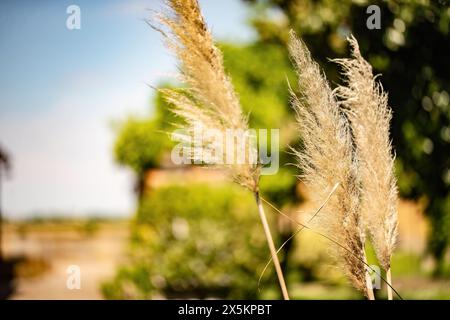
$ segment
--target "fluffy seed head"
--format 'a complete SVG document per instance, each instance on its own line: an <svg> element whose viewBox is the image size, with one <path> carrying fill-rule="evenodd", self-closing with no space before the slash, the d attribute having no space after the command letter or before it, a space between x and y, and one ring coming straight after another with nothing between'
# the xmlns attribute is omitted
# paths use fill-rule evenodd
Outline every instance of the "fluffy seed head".
<svg viewBox="0 0 450 320"><path fill-rule="evenodd" d="M197 0L167 0L166 4L168 9L166 13L158 15L157 19L167 30L157 29L163 34L166 44L178 59L180 72L179 79L186 86L182 89L161 89L163 95L172 107L172 111L182 119L185 124L181 126L187 132L186 140L191 139L195 129L200 127L204 130L213 129L224 133L228 129L246 132L248 128L247 118L243 116L241 107L237 96L229 79L224 70L222 54L215 44L204 20ZM257 191L260 170L260 166L249 161L244 164L233 164L225 166L236 182L253 191ZM245 150L254 150L250 136L244 136ZM206 152L215 147L206 143L203 147ZM195 161L196 156L200 150L196 150L192 155ZM214 146L219 149L224 146Z"/></svg>
<svg viewBox="0 0 450 320"><path fill-rule="evenodd" d="M389 136L389 129L392 112L388 104L387 94L383 90L381 84L377 83L372 71L371 66L362 56L356 39L352 36L349 40L352 50L352 59L335 59L335 61L343 68L343 73L346 79L346 84L338 88L337 92L341 99L342 106L349 118L356 146L358 159L360 166L362 201L362 210L379 262L385 270L389 269L391 257L396 243L397 235L397 194L396 179L394 175L394 160L391 142Z"/></svg>
<svg viewBox="0 0 450 320"><path fill-rule="evenodd" d="M336 183L340 183L338 188L318 217L317 226L321 228L335 240L346 248L336 247L338 258L344 271L353 285L367 295L367 291L365 283L366 268L364 264L364 246L365 238L362 218L360 214L360 198L357 178L358 178L357 164L354 158L352 143L347 121L341 112L334 96L318 65L313 61L305 44L291 32L290 53L298 75L299 89L302 96L298 96L291 91L291 103L297 114L300 133L303 143L303 148L295 152L298 159L298 165L302 172L300 177L312 192L314 199L318 204L326 198L328 193Z"/></svg>

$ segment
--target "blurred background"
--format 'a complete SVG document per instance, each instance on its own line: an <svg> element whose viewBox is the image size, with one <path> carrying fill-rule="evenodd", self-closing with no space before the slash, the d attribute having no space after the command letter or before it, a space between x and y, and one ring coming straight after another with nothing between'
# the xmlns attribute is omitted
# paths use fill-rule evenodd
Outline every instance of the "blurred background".
<svg viewBox="0 0 450 320"><path fill-rule="evenodd" d="M163 7L162 0L96 1L7 1L0 2L0 299L144 299L167 298L280 298L276 278L271 266L258 284L258 279L269 256L252 195L232 185L221 171L194 167L175 167L170 160L171 142L167 136L176 121L161 98L150 86L175 86L176 62L163 46L159 35L143 21ZM199 0L204 15L224 55L225 64L253 128L279 128L281 141L280 170L276 176L263 176L262 195L290 215L300 220L314 209L308 201L308 192L298 181L289 148L301 142L288 101L287 80L296 83L286 48L288 32L292 27L302 37L334 86L340 82L339 71L328 59L348 56L347 36L353 33L359 41L362 53L373 66L389 96L393 110L392 137L397 156L396 169L401 198L399 205L399 243L392 262L394 286L406 299L450 299L450 293L450 159L449 155L450 129L450 5L446 0L429 1L245 0L217 1ZM328 241L304 230L285 246L280 255L292 297L298 299L362 299L360 295L352 289L330 258ZM268 211L275 239L279 245L292 235L297 227L275 212ZM365 24L370 15L365 11L373 3L381 8L381 29L369 30ZM72 30L66 27L67 7L73 4L79 5L81 28ZM79 266L81 285L79 289L68 289L68 267ZM369 263L377 264L373 252L369 249ZM384 297L384 290L375 290L378 297Z"/></svg>

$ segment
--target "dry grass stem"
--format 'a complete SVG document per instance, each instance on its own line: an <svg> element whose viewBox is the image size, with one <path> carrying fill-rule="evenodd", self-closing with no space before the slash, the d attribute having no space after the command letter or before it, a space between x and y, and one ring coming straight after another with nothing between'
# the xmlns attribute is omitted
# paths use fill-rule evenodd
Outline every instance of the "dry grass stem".
<svg viewBox="0 0 450 320"><path fill-rule="evenodd" d="M393 300L392 280L391 270L390 267L386 272L386 280L388 284L387 288L388 296L388 300Z"/></svg>
<svg viewBox="0 0 450 320"><path fill-rule="evenodd" d="M259 193L255 194L259 214L262 222L266 238L267 238L272 260L274 263L275 269L279 280L282 293L284 300L289 300L289 296L287 288L284 279L280 263L277 255L278 251L275 250L275 246L271 235L270 230L260 198Z"/></svg>
<svg viewBox="0 0 450 320"><path fill-rule="evenodd" d="M312 221L319 213L325 205L326 205L330 198L336 190L340 183L336 183L336 184L330 192L327 197L324 201L320 206L308 220L304 226L303 225L298 228L288 239L286 239L283 243L276 251L277 255L284 247L284 246L296 236L307 227L306 225ZM265 272L272 261L271 257L267 262L260 275L258 282L258 288L260 287L260 283ZM261 199L265 202L268 203L268 201L264 199Z"/></svg>

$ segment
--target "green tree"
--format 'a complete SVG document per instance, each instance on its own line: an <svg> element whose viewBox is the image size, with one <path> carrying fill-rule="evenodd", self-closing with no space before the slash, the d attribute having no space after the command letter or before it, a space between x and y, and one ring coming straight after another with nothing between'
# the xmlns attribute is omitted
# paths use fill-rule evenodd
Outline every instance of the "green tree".
<svg viewBox="0 0 450 320"><path fill-rule="evenodd" d="M115 299L194 298L212 298L256 299L262 297L257 287L257 278L255 274L255 268L261 269L269 254L265 244L264 235L261 231L252 195L229 183L210 185L176 185L158 188L144 197L138 210L132 229L131 243L128 263L121 268L113 280L103 285L103 292L108 299ZM268 277L263 278L264 293L273 299L276 288L275 274L269 270Z"/></svg>
<svg viewBox="0 0 450 320"><path fill-rule="evenodd" d="M345 39L351 32L358 39L362 52L373 66L376 73L382 73L381 82L389 94L390 103L394 111L392 130L393 143L397 154L397 172L399 179L399 188L402 196L416 199L423 198L427 201L425 211L431 223L432 229L429 235L429 249L436 260L436 274L441 274L450 235L450 158L449 154L450 130L450 107L449 103L450 85L450 66L447 62L450 52L450 11L449 2L445 0L433 1L381 1L347 0L341 1L319 0L243 0L251 5L254 9L252 24L259 36L258 41L261 45L286 47L289 29L294 29L305 40L313 55L321 64L330 79L339 82L339 74L335 65L328 62L327 58L336 58L347 54L347 45ZM369 30L365 24L369 15L366 11L369 5L378 5L381 9L381 29Z"/></svg>
<svg viewBox="0 0 450 320"><path fill-rule="evenodd" d="M154 109L151 115L147 117L141 117L131 116L124 120L114 125L117 135L114 146L114 153L115 161L121 165L129 168L134 172L136 181L135 190L139 200L143 196L145 176L147 170L160 167L162 161L165 155L173 145L170 139L170 133L178 119L169 111L169 107L162 97L160 93L156 92L153 105ZM160 87L167 87L167 85L163 85Z"/></svg>
<svg viewBox="0 0 450 320"><path fill-rule="evenodd" d="M135 172L136 181L135 190L140 200L144 190L145 172L152 168L158 167L163 156L164 147L167 144L166 139L158 130L158 126L156 121L152 119L140 119L131 117L120 125L120 132L114 146L115 159L120 164L130 168Z"/></svg>

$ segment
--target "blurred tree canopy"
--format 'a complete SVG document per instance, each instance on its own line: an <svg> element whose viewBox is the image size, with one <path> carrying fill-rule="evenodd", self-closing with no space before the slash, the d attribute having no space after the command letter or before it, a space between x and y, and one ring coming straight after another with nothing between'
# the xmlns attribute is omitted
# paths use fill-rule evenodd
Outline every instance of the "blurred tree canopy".
<svg viewBox="0 0 450 320"><path fill-rule="evenodd" d="M389 100L394 112L392 127L392 137L397 157L396 165L401 196L424 200L425 210L431 224L432 229L429 235L429 248L437 262L436 274L441 272L450 234L450 159L449 155L450 129L450 65L448 61L450 54L450 8L448 0L428 1L417 0L387 1L346 0L342 1L318 0L243 0L253 8L252 24L259 35L257 42L272 47L276 45L285 49L289 30L293 29L301 36L332 81L339 81L339 72L334 64L327 62L327 58L333 58L349 55L345 38L351 33L358 39L362 53L373 66L374 72L383 74L379 79L389 94ZM381 10L381 29L369 30L365 24L371 13L366 12L368 5L378 5Z"/></svg>
<svg viewBox="0 0 450 320"><path fill-rule="evenodd" d="M164 148L165 142L157 132L158 127L156 121L152 119L146 119L130 118L121 124L121 133L115 144L115 149L116 161L121 164L129 166L138 175L143 173L147 170L151 168L157 167L160 162Z"/></svg>

